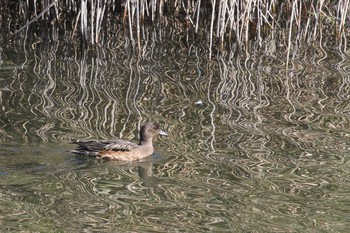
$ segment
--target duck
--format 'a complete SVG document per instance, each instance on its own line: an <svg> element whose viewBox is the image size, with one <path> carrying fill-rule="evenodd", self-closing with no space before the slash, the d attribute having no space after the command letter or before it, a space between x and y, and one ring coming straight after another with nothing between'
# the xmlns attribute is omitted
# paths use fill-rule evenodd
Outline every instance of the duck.
<svg viewBox="0 0 350 233"><path fill-rule="evenodd" d="M129 161L135 161L143 159L151 155L154 151L153 142L153 138L158 135L167 136L169 135L160 128L159 122L152 121L144 124L140 129L140 139L138 144L129 141L123 140L109 140L97 141L93 140L87 141L76 141L71 143L78 145L76 149L70 150L71 153L102 159L112 160Z"/></svg>

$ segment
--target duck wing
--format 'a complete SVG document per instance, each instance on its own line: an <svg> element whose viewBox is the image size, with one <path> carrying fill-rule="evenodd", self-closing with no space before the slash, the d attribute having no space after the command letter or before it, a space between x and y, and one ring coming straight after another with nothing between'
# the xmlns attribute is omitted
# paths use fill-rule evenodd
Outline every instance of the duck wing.
<svg viewBox="0 0 350 233"><path fill-rule="evenodd" d="M128 141L120 140L113 140L115 141L110 141L110 143L109 144L105 146L105 150L120 151L131 151L137 147L138 147L138 145L134 143Z"/></svg>
<svg viewBox="0 0 350 233"><path fill-rule="evenodd" d="M72 142L73 144L77 144L78 146L75 150L71 150L71 152L78 154L97 156L100 152L105 151L130 151L137 147L138 147L138 145L134 143L128 141L120 140L111 140L107 141L80 141Z"/></svg>

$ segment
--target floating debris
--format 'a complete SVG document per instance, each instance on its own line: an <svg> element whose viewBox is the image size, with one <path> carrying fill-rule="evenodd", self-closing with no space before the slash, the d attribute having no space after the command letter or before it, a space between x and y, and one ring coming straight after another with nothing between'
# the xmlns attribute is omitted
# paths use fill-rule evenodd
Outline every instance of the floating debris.
<svg viewBox="0 0 350 233"><path fill-rule="evenodd" d="M195 105L203 105L203 101L201 100L199 100L195 102Z"/></svg>

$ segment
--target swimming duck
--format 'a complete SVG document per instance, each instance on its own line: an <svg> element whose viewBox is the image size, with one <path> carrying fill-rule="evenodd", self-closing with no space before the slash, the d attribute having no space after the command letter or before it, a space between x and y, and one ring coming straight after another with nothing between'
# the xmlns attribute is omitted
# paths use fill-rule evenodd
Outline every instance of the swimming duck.
<svg viewBox="0 0 350 233"><path fill-rule="evenodd" d="M122 140L96 141L78 141L73 143L79 146L74 150L70 150L72 153L94 157L99 158L114 160L129 161L134 161L142 159L147 157L151 155L154 151L152 140L154 136L159 135L167 136L167 133L160 129L159 123L155 122L147 122L141 127L140 132L140 138L139 145L128 141Z"/></svg>

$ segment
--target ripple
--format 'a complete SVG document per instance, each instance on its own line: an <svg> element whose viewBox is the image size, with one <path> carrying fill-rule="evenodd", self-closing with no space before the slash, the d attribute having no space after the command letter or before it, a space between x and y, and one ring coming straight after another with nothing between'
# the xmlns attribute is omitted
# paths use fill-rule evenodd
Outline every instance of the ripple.
<svg viewBox="0 0 350 233"><path fill-rule="evenodd" d="M200 46L188 48L179 42L164 42L164 47L158 47L156 41L149 41L138 58L130 56L117 41L111 40L107 47L95 48L88 53L82 53L79 58L60 46L39 47L40 52L29 51L25 54L27 69L1 72L0 118L1 162L0 166L1 224L11 231L49 231L53 229L71 232L83 229L87 231L190 231L197 232L212 231L223 232L260 230L265 231L318 231L342 231L347 212L344 203L348 203L349 113L348 95L349 83L349 64L346 56L314 47L294 55L286 70L285 52L276 50L277 56L271 56L268 50L242 57L227 54L212 61L206 61L207 55ZM158 153L141 162L131 163L103 162L75 156L65 152L69 147L66 142L76 138L122 138L136 141L138 129L143 122L151 119L159 121L169 134L168 138L157 138L154 143ZM196 104L199 99L203 104Z"/></svg>

